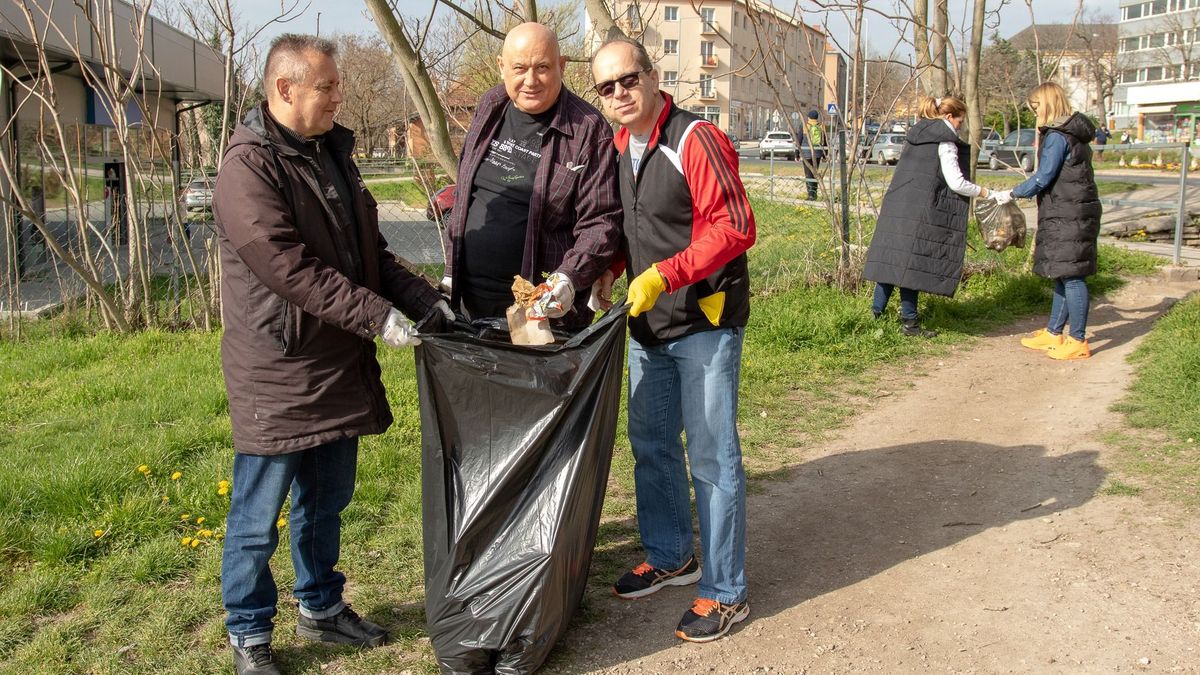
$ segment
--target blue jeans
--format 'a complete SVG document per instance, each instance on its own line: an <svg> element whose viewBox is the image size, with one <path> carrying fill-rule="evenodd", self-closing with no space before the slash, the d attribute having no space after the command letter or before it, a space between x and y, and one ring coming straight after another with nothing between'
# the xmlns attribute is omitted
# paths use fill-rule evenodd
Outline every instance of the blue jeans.
<svg viewBox="0 0 1200 675"><path fill-rule="evenodd" d="M334 441L302 451L272 456L237 454L234 461L231 504L227 519L221 575L223 603L227 612L226 625L232 643L244 647L271 642L278 592L268 563L278 544L277 520L290 487L293 502L289 518L291 553L296 577L294 592L304 615L320 619L335 615L345 607L341 596L346 577L334 569L340 554L340 513L349 503L354 491L358 441L357 437Z"/></svg>
<svg viewBox="0 0 1200 675"><path fill-rule="evenodd" d="M900 315L902 319L918 319L917 305L919 291L900 287ZM872 307L872 312L877 315L883 314L893 292L896 287L890 284L877 283L874 292Z"/></svg>
<svg viewBox="0 0 1200 675"><path fill-rule="evenodd" d="M1056 335L1061 334L1068 322L1071 328L1069 335L1076 340L1083 341L1086 335L1086 328L1089 306L1089 293L1084 277L1067 277L1055 280L1050 316L1047 325L1047 331Z"/></svg>
<svg viewBox="0 0 1200 675"><path fill-rule="evenodd" d="M644 346L631 338L629 356L628 434L635 461L635 487L639 528L648 564L661 569L678 569L694 555L691 503L681 432L686 433L688 461L695 490L702 551L703 570L698 596L732 604L746 599L747 585L744 568L746 519L745 477L736 425L739 375L744 329L739 327L695 333L662 345Z"/></svg>

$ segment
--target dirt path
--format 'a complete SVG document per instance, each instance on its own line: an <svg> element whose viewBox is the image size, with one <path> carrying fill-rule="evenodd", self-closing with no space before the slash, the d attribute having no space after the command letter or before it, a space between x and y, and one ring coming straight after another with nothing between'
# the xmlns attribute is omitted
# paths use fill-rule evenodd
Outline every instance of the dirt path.
<svg viewBox="0 0 1200 675"><path fill-rule="evenodd" d="M926 365L929 371L909 388L879 398L831 443L813 449L785 480L767 482L749 499L751 617L723 640L707 645L684 644L672 635L675 625L694 589L670 588L640 601L599 600L606 618L572 630L562 643L571 656L558 672L650 673L874 672L1200 672L1200 519L1147 497L1101 496L1112 452L1099 439L1121 419L1107 410L1123 393L1132 373L1125 359L1158 316L1197 285L1156 280L1135 283L1094 304L1089 324L1095 356L1087 361L1060 363L1020 347L1016 336L1039 325L1032 319Z"/></svg>

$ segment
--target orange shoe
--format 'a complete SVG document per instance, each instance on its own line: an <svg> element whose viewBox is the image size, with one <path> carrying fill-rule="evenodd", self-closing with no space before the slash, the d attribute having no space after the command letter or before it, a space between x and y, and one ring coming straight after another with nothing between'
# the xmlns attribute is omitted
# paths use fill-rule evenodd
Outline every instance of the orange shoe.
<svg viewBox="0 0 1200 675"><path fill-rule="evenodd" d="M1054 334L1045 329L1040 329L1021 339L1020 341L1023 346L1035 350L1044 351L1063 344L1063 338L1062 334Z"/></svg>
<svg viewBox="0 0 1200 675"><path fill-rule="evenodd" d="M1072 360L1089 358L1091 354L1089 346L1086 340L1080 341L1068 336L1062 344L1051 348L1047 350L1047 355L1052 358L1058 360Z"/></svg>

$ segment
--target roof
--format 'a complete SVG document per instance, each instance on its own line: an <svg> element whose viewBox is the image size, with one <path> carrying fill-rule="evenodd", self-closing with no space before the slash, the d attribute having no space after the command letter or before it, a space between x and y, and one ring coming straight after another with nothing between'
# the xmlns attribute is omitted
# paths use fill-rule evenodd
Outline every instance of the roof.
<svg viewBox="0 0 1200 675"><path fill-rule="evenodd" d="M1117 26L1113 24L1033 24L1011 37L1008 41L1014 48L1021 50L1033 50L1037 48L1044 52L1048 51L1059 52L1085 51L1089 42L1094 44L1098 39L1102 44L1105 39L1115 52L1117 44Z"/></svg>
<svg viewBox="0 0 1200 675"><path fill-rule="evenodd" d="M142 46L144 54L154 66L153 70L144 72L140 85L145 92L161 92L165 98L195 101L223 99L224 59L211 48L151 15L147 17ZM48 5L49 18L57 28L46 29L45 13L33 12L51 67L75 68L70 73L79 73L75 55L93 65L99 64L102 54L92 27L80 5L62 1ZM26 17L17 3L0 1L0 56L9 66L36 61L36 49ZM114 46L119 67L127 73L135 68L139 42L132 29L139 11L127 2L120 0L112 3Z"/></svg>

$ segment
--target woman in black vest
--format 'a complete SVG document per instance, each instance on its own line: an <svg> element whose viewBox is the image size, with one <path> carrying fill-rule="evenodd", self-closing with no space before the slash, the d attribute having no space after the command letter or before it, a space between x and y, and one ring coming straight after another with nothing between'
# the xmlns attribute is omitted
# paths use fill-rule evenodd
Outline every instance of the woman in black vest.
<svg viewBox="0 0 1200 675"><path fill-rule="evenodd" d="M965 104L953 96L941 98L922 97L919 108L920 121L910 128L902 154L882 203L874 235L869 248L863 277L876 282L872 311L876 319L882 315L895 288L900 288L900 315L903 335L933 337L937 332L920 328L917 309L918 293L922 291L952 297L959 283L965 251L968 208L971 197L988 197L988 190L966 180L971 156L970 146L959 139L958 132L966 113Z"/></svg>
<svg viewBox="0 0 1200 675"><path fill-rule="evenodd" d="M1090 356L1086 333L1089 298L1085 277L1095 273L1097 268L1097 241L1102 211L1094 178L1090 142L1095 136L1095 126L1085 115L1072 111L1064 90L1055 83L1044 83L1035 88L1028 98L1028 105L1036 112L1039 131L1038 171L1010 192L1013 197L1038 197L1038 222L1034 252L1034 273L1054 281L1051 310L1047 326L1022 339L1021 344L1034 350L1044 350L1052 358L1061 360L1082 359ZM1069 323L1070 331L1064 338L1063 332Z"/></svg>

